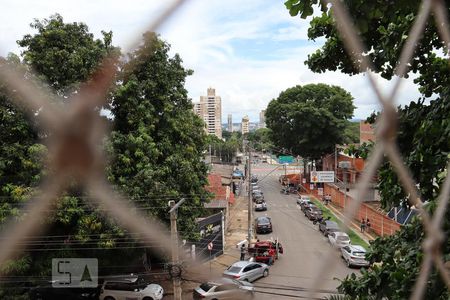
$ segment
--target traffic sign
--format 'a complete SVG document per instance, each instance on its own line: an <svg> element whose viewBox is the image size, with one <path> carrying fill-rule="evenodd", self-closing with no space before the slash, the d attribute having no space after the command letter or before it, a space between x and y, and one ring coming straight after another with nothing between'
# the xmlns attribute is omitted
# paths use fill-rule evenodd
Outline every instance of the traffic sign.
<svg viewBox="0 0 450 300"><path fill-rule="evenodd" d="M207 249L210 251L212 251L213 247L213 243L211 241L209 244L208 242Z"/></svg>

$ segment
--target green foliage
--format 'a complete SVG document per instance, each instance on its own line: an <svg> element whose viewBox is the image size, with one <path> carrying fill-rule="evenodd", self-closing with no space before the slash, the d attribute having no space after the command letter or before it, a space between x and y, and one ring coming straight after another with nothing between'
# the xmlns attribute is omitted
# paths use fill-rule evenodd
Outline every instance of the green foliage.
<svg viewBox="0 0 450 300"><path fill-rule="evenodd" d="M66 94L76 89L79 83L83 82L89 79L101 59L107 54L113 51L118 51L111 46L112 36L112 32L102 32L104 40L94 39L93 34L89 32L88 26L83 23L64 23L63 19L60 15L56 14L47 19L39 20L36 19L30 26L38 31L35 35L28 34L18 41L19 46L24 47L23 56L26 63L42 77L43 81L47 83L60 94Z"/></svg>
<svg viewBox="0 0 450 300"><path fill-rule="evenodd" d="M237 151L241 151L242 147L242 134L239 132L234 132L232 133L226 134L228 138L224 141L218 138L214 135L208 135L205 142L206 146L205 151L208 152L211 148L211 155L213 155L220 158L221 162L232 163Z"/></svg>
<svg viewBox="0 0 450 300"><path fill-rule="evenodd" d="M342 281L339 291L353 297L352 299L408 299L419 273L419 269L423 256L421 245L425 237L422 225L418 218L414 218L412 222L404 227L394 235L377 239L373 241L367 258L374 264L369 271L362 270L362 277L357 277L352 274ZM427 281L424 299L448 299L450 294L437 272L433 270L430 277ZM442 249L443 253L446 253L444 260L449 260L450 243L444 242ZM445 224L445 234L448 234L450 215L447 213Z"/></svg>
<svg viewBox="0 0 450 300"><path fill-rule="evenodd" d="M434 22L430 20L409 64L409 72L417 74L414 80L424 97L437 96L429 105L424 105L425 98L399 109L399 125L397 142L404 160L417 184L423 199L431 202L430 206L433 207L446 173L446 166L450 157L450 137L449 74L448 61L435 53L445 49L445 43L441 42ZM363 271L361 277L349 276L343 282L338 289L352 299L405 299L409 297L418 274L423 255L421 247L424 237L423 227L416 218L412 223L405 226L393 236L377 239L372 246L371 262L382 263L368 271ZM382 1L343 0L366 47L371 53L366 53L373 62L375 72L387 79L392 79L402 49L405 43L422 1L398 1L387 4ZM323 47L310 55L305 63L315 72L324 72L328 70L339 70L348 74L357 74L358 70L344 49L343 44L335 27L332 7L319 3L322 14L312 19L308 33L310 39L325 37L326 41ZM406 205L407 197L391 164L385 160L379 171L379 188L383 207L387 209L400 204ZM434 268L427 282L424 299L449 299L449 294ZM315 8L316 1L288 0L286 5L292 15L311 16L310 8ZM449 244L447 240L441 249L446 262L449 258ZM446 236L450 231L448 212L443 226ZM374 114L370 118L373 124L378 115ZM293 9L294 4L305 3ZM446 0L445 7L450 7Z"/></svg>
<svg viewBox="0 0 450 300"><path fill-rule="evenodd" d="M247 139L251 142L251 146L257 151L265 151L272 152L274 147L274 146L271 139L272 133L272 131L268 128L261 128L249 133Z"/></svg>
<svg viewBox="0 0 450 300"><path fill-rule="evenodd" d="M343 0L353 20L353 25L358 29L361 38L370 52L369 56L374 66L374 71L379 73L382 77L389 79L393 77L401 51L405 43L422 1L417 0L409 1L403 0L387 4L382 1ZM359 72L345 50L341 39L335 27L335 23L332 17L333 13L331 6L324 5L322 1L312 0L307 1L299 0L288 0L285 4L291 15L305 18L312 15L314 9L320 8L321 15L312 18L308 32L308 37L313 40L324 37L326 40L322 48L309 55L305 63L313 72L324 72L328 70L339 70L348 74L355 74ZM440 39L434 22L430 20L426 27L425 33L416 48L415 54L409 66L410 71L419 75L414 81L419 84L421 92L428 97L435 93L441 93L444 87L449 86L450 70L446 59L438 56L436 50L444 50L444 43ZM450 7L447 0L445 7Z"/></svg>
<svg viewBox="0 0 450 300"><path fill-rule="evenodd" d="M202 161L202 151L206 148L203 121L193 113L191 102L184 87L185 79L191 72L182 66L181 58L177 55L169 57L170 46L152 33L145 33L143 45L131 54L123 69L119 85L113 95L111 110L114 117L114 127L109 143L109 150L112 157L109 169L109 179L132 199L138 201L139 205L147 208L147 212L158 217L162 220L167 220L168 205L167 201L171 199L178 200L185 196L187 201L179 210L180 230L185 237L195 237L195 220L203 211L200 207L208 195L204 188L206 184L206 166Z"/></svg>
<svg viewBox="0 0 450 300"><path fill-rule="evenodd" d="M336 144L342 144L345 138L344 131L348 123L348 119L352 117L354 108L352 101L353 97L345 90L337 86L331 86L324 84L310 84L303 86L299 85L282 92L277 99L274 99L270 102L266 111L266 119L267 127L272 131L271 138L276 146L287 149L292 153L306 158L315 159L333 151Z"/></svg>
<svg viewBox="0 0 450 300"><path fill-rule="evenodd" d="M359 122L353 122L349 121L348 120L347 125L344 130L344 144L348 144L359 143L360 139L360 126Z"/></svg>

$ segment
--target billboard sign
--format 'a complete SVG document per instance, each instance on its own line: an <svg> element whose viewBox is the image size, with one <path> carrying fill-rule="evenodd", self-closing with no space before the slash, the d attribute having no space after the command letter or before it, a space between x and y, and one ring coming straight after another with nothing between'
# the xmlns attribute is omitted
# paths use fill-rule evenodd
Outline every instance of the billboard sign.
<svg viewBox="0 0 450 300"><path fill-rule="evenodd" d="M319 181L317 182L326 183L331 183L335 182L335 175L334 171L318 171L318 177Z"/></svg>

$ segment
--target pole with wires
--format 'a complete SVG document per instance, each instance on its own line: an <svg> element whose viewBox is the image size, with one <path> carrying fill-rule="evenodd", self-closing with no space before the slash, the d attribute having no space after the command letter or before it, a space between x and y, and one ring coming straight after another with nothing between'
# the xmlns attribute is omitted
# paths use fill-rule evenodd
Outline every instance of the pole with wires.
<svg viewBox="0 0 450 300"><path fill-rule="evenodd" d="M251 152L249 142L250 141L246 141L247 151L247 158L248 156L247 162L247 166L248 194L248 234L247 238L248 242L248 247L249 247L252 240L252 201L251 176Z"/></svg>
<svg viewBox="0 0 450 300"><path fill-rule="evenodd" d="M179 253L178 242L177 219L177 210L180 205L186 200L184 198L179 201L176 205L174 200L169 201L170 211L169 210L170 216L171 233L172 247L172 260L171 273L173 282L174 298L176 300L182 300L181 274L181 270L179 266Z"/></svg>

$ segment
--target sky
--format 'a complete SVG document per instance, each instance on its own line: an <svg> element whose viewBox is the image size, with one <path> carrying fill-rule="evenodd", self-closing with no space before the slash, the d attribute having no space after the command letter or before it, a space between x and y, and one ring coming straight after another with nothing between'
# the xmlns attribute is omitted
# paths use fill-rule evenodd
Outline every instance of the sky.
<svg viewBox="0 0 450 300"><path fill-rule="evenodd" d="M187 2L157 31L171 46L171 52L180 54L185 67L193 70L194 74L187 79L186 86L190 97L195 103L201 95L206 95L207 87L213 87L222 99L222 123L226 122L228 113L233 115L233 122L239 122L244 115L248 115L253 123L259 121L259 112L267 107L267 104L284 90L290 87L312 83L323 83L341 86L353 95L355 107L354 118L363 119L380 109L376 96L369 86L367 78L364 74L353 76L346 75L339 72L328 72L319 74L311 72L304 63L308 55L323 45L324 40L311 41L306 37L310 19L304 20L298 17L291 17L283 4L284 0L192 0ZM16 42L26 34L35 32L28 26L35 18L42 19L58 13L68 22L85 22L96 37L101 37L100 30L113 31L113 44L127 50L132 41L147 29L151 21L172 1L166 0L130 0L126 1L108 0L15 0L2 3L0 13L0 56L5 56L8 52L21 53ZM419 97L419 93L411 78L403 81L395 104L406 104ZM388 94L393 83L377 77L378 82L384 93Z"/></svg>

